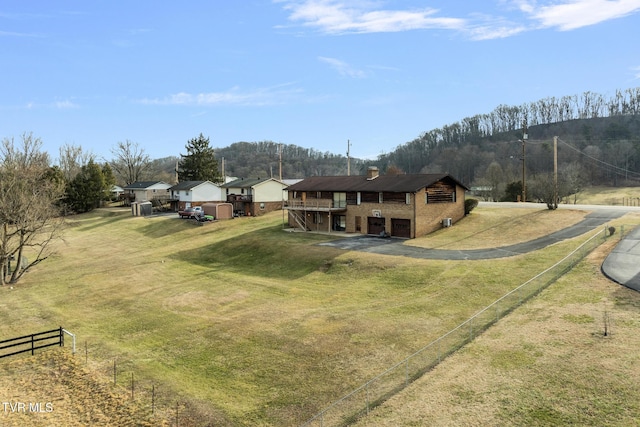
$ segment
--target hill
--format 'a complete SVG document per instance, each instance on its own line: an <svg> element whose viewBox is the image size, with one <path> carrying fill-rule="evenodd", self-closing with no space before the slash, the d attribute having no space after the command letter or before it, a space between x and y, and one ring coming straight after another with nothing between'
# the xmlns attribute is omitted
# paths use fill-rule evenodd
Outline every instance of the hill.
<svg viewBox="0 0 640 427"><path fill-rule="evenodd" d="M640 153L637 148L640 142L640 87L617 91L610 99L590 91L580 95L547 98L518 106L500 105L492 112L465 118L458 122L425 132L416 138L373 160L358 159L295 145L285 145L270 141L250 142L239 142L214 150L220 166L228 176L301 178L320 175L346 175L349 168L351 174L364 174L368 166L376 166L384 173L421 173L444 172L452 175L469 186L491 188L491 194L482 195L490 200L514 200L525 180L531 191L526 191L531 200L541 200L539 194L554 170L554 137L558 136L557 161L561 184L560 193L565 196L577 193L587 186L634 186L640 184ZM154 166L157 177L173 180L177 157L157 160ZM524 133L529 137L523 145Z"/></svg>

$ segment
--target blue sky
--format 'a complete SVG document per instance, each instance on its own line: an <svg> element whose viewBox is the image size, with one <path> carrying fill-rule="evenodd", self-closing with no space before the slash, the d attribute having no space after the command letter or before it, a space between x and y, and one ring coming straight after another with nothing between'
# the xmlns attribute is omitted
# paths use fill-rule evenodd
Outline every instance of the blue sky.
<svg viewBox="0 0 640 427"><path fill-rule="evenodd" d="M348 139L353 157L373 158L417 137L420 133L478 114L489 113L500 104L519 105L550 96L578 95L588 91L612 96L616 90L640 86L640 0L489 0L485 1L353 0L276 0L94 1L6 0L0 4L0 137L18 138L27 131L44 140L44 147L55 160L63 144L79 145L99 158L110 159L116 142L129 140L139 144L152 158L186 154L185 143L203 132L217 148L241 141L272 141L346 155Z"/></svg>

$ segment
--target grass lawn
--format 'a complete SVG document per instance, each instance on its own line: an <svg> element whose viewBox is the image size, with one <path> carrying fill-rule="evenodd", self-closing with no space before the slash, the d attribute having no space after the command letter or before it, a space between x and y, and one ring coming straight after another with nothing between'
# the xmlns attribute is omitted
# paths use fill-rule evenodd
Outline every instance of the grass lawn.
<svg viewBox="0 0 640 427"><path fill-rule="evenodd" d="M596 250L570 272L525 305L519 308L465 347L358 422L356 426L446 426L457 425L476 426L637 426L640 418L640 300L639 293L611 282L602 276L599 267L615 242L611 241ZM604 335L606 318L608 335Z"/></svg>
<svg viewBox="0 0 640 427"><path fill-rule="evenodd" d="M557 261L578 244L579 238L531 254L498 260L476 261L442 261L409 259L346 251L316 245L332 236L282 232L282 213L196 226L175 216L132 218L128 211L103 210L70 218L68 230L55 255L27 274L17 286L0 288L0 336L7 338L62 326L77 335L80 349L87 349L89 362L107 377L114 360L143 380L164 390L163 407L172 408L176 400L193 402L189 407L217 425L298 425L338 398L452 328L511 289ZM459 225L455 237L438 232L427 241L443 248L472 247L477 240L511 244L513 221L517 221L519 234L537 237L548 232L552 224L578 222L584 214L571 211L501 213L479 207Z"/></svg>

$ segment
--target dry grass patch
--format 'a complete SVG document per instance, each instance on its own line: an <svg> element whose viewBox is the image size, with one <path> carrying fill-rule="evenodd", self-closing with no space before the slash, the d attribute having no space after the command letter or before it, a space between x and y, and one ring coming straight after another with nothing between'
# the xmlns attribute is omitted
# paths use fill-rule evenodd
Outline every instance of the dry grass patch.
<svg viewBox="0 0 640 427"><path fill-rule="evenodd" d="M0 395L3 401L13 405L17 409L13 412L9 407L0 412L0 425L7 427L31 426L35 427L64 426L68 427L99 426L170 426L169 420L151 414L151 409L137 400L131 400L124 389L109 384L105 379L80 363L78 358L71 355L68 349L58 349L42 352L34 356L15 357L9 360L1 360L3 373L0 377ZM31 409L17 410L20 403ZM34 408L39 403L38 410Z"/></svg>
<svg viewBox="0 0 640 427"><path fill-rule="evenodd" d="M549 426L553 425L616 426L636 425L640 415L640 355L637 350L640 345L640 294L610 282L599 273L600 266L611 244L597 251L535 299L511 314L463 349L374 411L371 416L362 420L357 425L394 426L439 426L462 425L503 426ZM604 315L612 321L612 335L604 336Z"/></svg>
<svg viewBox="0 0 640 427"><path fill-rule="evenodd" d="M580 222L589 212L565 209L551 210L534 207L527 207L506 209L502 207L482 207L474 210L467 216L449 228L444 228L429 235L404 242L408 245L429 248L457 250L491 248L514 244L529 241L557 231Z"/></svg>
<svg viewBox="0 0 640 427"><path fill-rule="evenodd" d="M576 203L581 204L608 205L623 205L625 199L628 203L631 199L635 202L634 206L638 206L640 195L640 187L602 187L597 186L593 187L589 187L578 193ZM574 199L570 197L570 202L573 203Z"/></svg>

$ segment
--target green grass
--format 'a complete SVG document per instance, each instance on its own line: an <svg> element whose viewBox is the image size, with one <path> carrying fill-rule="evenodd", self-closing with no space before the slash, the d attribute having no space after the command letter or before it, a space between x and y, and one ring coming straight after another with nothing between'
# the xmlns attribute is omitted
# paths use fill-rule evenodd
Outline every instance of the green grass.
<svg viewBox="0 0 640 427"><path fill-rule="evenodd" d="M345 251L315 244L334 237L282 231L281 212L257 218L244 218L198 226L174 217L134 218L128 213L103 210L71 218L64 242L59 244L57 253L32 271L13 289L0 288L0 309L5 319L0 324L0 336L11 337L61 325L77 335L80 346L88 345L90 358L107 366L115 358L135 370L137 376L159 384L186 399L204 402L233 425L298 425L338 398L452 328L517 285L556 262L580 240L564 242L529 255L498 260L476 261L416 260ZM527 354L518 354L514 362L527 359ZM479 207L474 218L483 218Z"/></svg>

